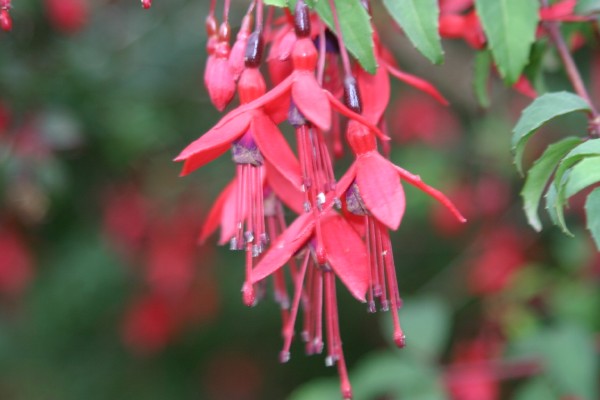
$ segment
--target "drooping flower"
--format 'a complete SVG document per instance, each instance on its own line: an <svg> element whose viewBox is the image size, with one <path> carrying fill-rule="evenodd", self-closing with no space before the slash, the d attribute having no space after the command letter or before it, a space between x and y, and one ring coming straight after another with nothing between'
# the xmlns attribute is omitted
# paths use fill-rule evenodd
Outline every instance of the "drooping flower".
<svg viewBox="0 0 600 400"><path fill-rule="evenodd" d="M398 289L390 237L387 229L396 230L399 226L405 211L405 196L401 183L402 179L423 191L444 205L461 222L466 221L450 200L437 190L427 185L417 176L395 165L378 153L375 137L367 127L355 121L349 121L347 136L349 144L356 156L356 160L336 185L336 195L340 197L345 196L346 209L354 215L363 216L364 224L361 230L366 238L369 264L368 310L372 312L376 311L375 298L379 299L382 310L387 311L391 306L394 326L394 340L399 348L405 346L405 339L396 310L402 305Z"/></svg>
<svg viewBox="0 0 600 400"><path fill-rule="evenodd" d="M11 0L0 0L0 29L4 30L4 31L8 32L12 30L12 20L9 11L11 7Z"/></svg>

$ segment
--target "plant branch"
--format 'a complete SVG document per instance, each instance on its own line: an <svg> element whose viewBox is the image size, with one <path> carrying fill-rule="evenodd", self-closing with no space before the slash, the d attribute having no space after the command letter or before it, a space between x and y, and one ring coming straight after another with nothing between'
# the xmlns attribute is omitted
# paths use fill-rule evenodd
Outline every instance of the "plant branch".
<svg viewBox="0 0 600 400"><path fill-rule="evenodd" d="M590 133L595 136L600 136L600 116L589 95L579 71L564 39L561 33L557 22L547 21L542 24L548 33L557 50L565 68L569 79L576 93L587 102L590 108ZM549 2L546 0L541 0L542 6L547 7Z"/></svg>

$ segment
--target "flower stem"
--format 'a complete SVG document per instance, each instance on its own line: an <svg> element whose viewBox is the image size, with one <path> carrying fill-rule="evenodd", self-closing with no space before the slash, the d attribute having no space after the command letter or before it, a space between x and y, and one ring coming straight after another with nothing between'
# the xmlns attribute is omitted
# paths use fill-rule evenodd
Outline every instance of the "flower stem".
<svg viewBox="0 0 600 400"><path fill-rule="evenodd" d="M576 93L587 102L590 108L590 134L594 136L600 136L600 115L592 102L579 71L564 39L561 33L557 22L547 21L543 24L557 50L565 68L569 79ZM542 7L548 7L548 0L541 0Z"/></svg>
<svg viewBox="0 0 600 400"><path fill-rule="evenodd" d="M344 43L343 36L339 19L335 3L335 0L329 0L330 5L332 12L335 27L339 45L340 49L340 53L342 60L344 71L346 77L352 76L352 74L349 57Z"/></svg>

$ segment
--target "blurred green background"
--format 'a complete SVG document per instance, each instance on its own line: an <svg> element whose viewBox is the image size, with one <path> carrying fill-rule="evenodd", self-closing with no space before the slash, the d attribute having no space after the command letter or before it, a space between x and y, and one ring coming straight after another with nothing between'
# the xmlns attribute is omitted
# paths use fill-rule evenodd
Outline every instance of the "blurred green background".
<svg viewBox="0 0 600 400"><path fill-rule="evenodd" d="M207 1L155 0L152 10L143 11L137 1L68 0L80 5L65 13L60 1L21 0L13 3L14 30L0 35L0 400L160 399L275 399L314 400L339 398L335 369L325 368L323 356L305 357L299 340L292 347L292 360L283 366L277 362L281 342L279 309L269 296L251 310L242 305L240 290L243 279L243 255L216 246L214 239L201 247L195 244L199 229L214 199L234 175L233 163L225 156L188 177L178 179L179 167L171 160L188 143L210 128L219 118L203 86ZM357 399L520 399L598 399L598 357L600 321L600 259L583 227L582 205L573 200L568 217L576 237L568 238L552 227L537 235L526 224L518 194L522 181L513 168L509 147L511 127L528 99L493 82L491 110L478 107L471 89L472 52L461 43L444 43L448 59L443 67L431 67L394 29L379 32L405 70L428 77L452 103L448 109L395 81L388 121L393 143L392 160L447 193L469 219L467 226L458 226L447 213L415 189L407 187L407 212L400 230L393 234L398 279L405 306L399 313L409 344L403 351L392 349L386 313L370 314L340 286L340 321L344 348ZM575 54L590 84L598 88L597 56L587 46ZM568 119L550 126L538 149L567 131L585 130L585 120ZM566 86L548 58L547 86L558 88ZM236 1L231 21L237 31L246 2ZM386 18L375 8L375 18Z"/></svg>

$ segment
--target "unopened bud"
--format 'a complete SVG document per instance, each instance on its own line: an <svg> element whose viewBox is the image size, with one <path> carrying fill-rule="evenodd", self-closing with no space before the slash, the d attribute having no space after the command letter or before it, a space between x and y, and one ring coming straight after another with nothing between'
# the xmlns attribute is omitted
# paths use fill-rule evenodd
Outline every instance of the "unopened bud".
<svg viewBox="0 0 600 400"><path fill-rule="evenodd" d="M141 0L142 7L145 9L147 9L151 8L152 4L152 0Z"/></svg>
<svg viewBox="0 0 600 400"><path fill-rule="evenodd" d="M4 31L8 32L12 30L12 20L7 10L4 9L0 11L0 28Z"/></svg>
<svg viewBox="0 0 600 400"><path fill-rule="evenodd" d="M249 68L255 68L260 66L262 59L263 52L264 48L264 44L261 32L257 30L252 33L248 38L245 54L245 66Z"/></svg>
<svg viewBox="0 0 600 400"><path fill-rule="evenodd" d="M362 110L362 103L360 94L358 86L356 81L353 76L347 76L344 80L344 102L346 106L357 114L361 114Z"/></svg>
<svg viewBox="0 0 600 400"><path fill-rule="evenodd" d="M298 37L309 37L311 29L309 9L303 0L299 0L296 5L295 13L294 18L294 22L295 32Z"/></svg>

